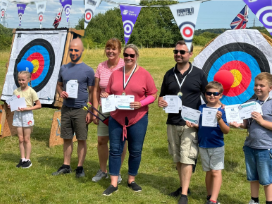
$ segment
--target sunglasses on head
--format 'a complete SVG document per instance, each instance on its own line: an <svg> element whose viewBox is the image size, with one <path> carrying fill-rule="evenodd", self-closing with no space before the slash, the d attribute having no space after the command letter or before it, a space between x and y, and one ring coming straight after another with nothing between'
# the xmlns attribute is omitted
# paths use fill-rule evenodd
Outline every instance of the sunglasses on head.
<svg viewBox="0 0 272 204"><path fill-rule="evenodd" d="M74 52L79 52L79 50L77 49L69 49L70 52L76 51Z"/></svg>
<svg viewBox="0 0 272 204"><path fill-rule="evenodd" d="M135 54L131 54L123 53L123 56L126 57L134 58L135 56Z"/></svg>
<svg viewBox="0 0 272 204"><path fill-rule="evenodd" d="M185 53L189 53L189 51L181 50L173 50L173 53L176 54L181 53L179 54L184 55Z"/></svg>
<svg viewBox="0 0 272 204"><path fill-rule="evenodd" d="M206 92L206 95L211 96L211 95L218 96L222 93L219 92Z"/></svg>

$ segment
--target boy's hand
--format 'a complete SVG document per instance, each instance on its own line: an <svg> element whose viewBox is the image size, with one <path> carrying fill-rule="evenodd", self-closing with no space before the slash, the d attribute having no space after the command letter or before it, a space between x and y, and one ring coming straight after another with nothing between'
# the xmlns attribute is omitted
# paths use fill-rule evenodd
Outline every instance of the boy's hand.
<svg viewBox="0 0 272 204"><path fill-rule="evenodd" d="M218 111L216 115L217 121L219 121L222 117L222 112L220 111Z"/></svg>
<svg viewBox="0 0 272 204"><path fill-rule="evenodd" d="M230 122L230 124L229 122L230 126L237 128L241 127L242 124L235 122Z"/></svg>
<svg viewBox="0 0 272 204"><path fill-rule="evenodd" d="M261 114L257 112L252 112L251 117L252 115L252 119L253 119L259 124L264 120Z"/></svg>

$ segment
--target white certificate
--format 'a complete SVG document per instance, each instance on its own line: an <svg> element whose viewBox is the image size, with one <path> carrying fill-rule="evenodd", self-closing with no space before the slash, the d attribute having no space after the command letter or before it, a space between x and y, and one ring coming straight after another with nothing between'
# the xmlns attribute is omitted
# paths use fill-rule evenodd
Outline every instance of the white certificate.
<svg viewBox="0 0 272 204"><path fill-rule="evenodd" d="M130 105L131 102L134 102L134 95L115 95L115 104L116 108L126 110L134 110L134 108L131 108Z"/></svg>
<svg viewBox="0 0 272 204"><path fill-rule="evenodd" d="M197 124L199 123L199 119L200 117L201 111L197 110L184 106L182 106L182 108L181 115L184 120L192 123Z"/></svg>
<svg viewBox="0 0 272 204"><path fill-rule="evenodd" d="M114 95L110 95L106 98L101 98L102 113L104 113L114 111L116 110L115 103L115 99Z"/></svg>
<svg viewBox="0 0 272 204"><path fill-rule="evenodd" d="M218 111L218 109L216 108L203 108L202 117L202 126L209 127L217 127L217 120L216 115Z"/></svg>
<svg viewBox="0 0 272 204"><path fill-rule="evenodd" d="M78 84L77 80L69 80L66 85L66 91L68 95L68 98L77 98L78 96Z"/></svg>
<svg viewBox="0 0 272 204"><path fill-rule="evenodd" d="M28 107L26 105L25 98L23 97L19 98L17 98L11 101L10 102L10 106L11 112L18 110L20 108L24 108Z"/></svg>
<svg viewBox="0 0 272 204"><path fill-rule="evenodd" d="M179 113L181 102L180 98L176 95L167 95L162 98L167 102L168 106L166 107L164 107L165 113Z"/></svg>
<svg viewBox="0 0 272 204"><path fill-rule="evenodd" d="M225 108L226 118L228 123L232 122L243 123L243 121L240 117L239 111L238 107L240 106L238 104L236 105L231 105L225 106Z"/></svg>
<svg viewBox="0 0 272 204"><path fill-rule="evenodd" d="M8 99L6 101L7 104L10 105L10 102L17 99L17 96L14 95L12 96Z"/></svg>
<svg viewBox="0 0 272 204"><path fill-rule="evenodd" d="M258 112L262 115L263 115L262 111L261 106L260 104L254 101L253 101L251 102L250 102L239 105L239 110L240 118L242 119L246 119L251 118L252 111L253 112Z"/></svg>

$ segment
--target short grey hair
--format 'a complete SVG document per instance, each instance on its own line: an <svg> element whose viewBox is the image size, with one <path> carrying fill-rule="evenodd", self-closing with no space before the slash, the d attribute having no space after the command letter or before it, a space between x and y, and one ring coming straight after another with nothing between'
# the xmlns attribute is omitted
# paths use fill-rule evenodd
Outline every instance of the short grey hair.
<svg viewBox="0 0 272 204"><path fill-rule="evenodd" d="M134 50L136 55L137 59L139 58L139 51L137 46L133 44L129 44L125 45L123 52L124 54L126 50L126 49L130 48Z"/></svg>

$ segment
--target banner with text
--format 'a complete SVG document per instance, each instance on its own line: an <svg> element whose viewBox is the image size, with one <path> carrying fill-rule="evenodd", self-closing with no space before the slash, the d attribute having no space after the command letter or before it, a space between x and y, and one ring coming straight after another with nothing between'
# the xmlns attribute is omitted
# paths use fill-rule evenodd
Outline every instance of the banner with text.
<svg viewBox="0 0 272 204"><path fill-rule="evenodd" d="M84 28L85 30L88 24L91 20L94 14L96 8L100 5L101 1L102 0L85 0L85 15Z"/></svg>
<svg viewBox="0 0 272 204"><path fill-rule="evenodd" d="M43 2L35 2L37 10L37 13L39 17L39 22L42 22L43 20L43 15L45 11L46 7L46 1L41 1Z"/></svg>
<svg viewBox="0 0 272 204"><path fill-rule="evenodd" d="M272 36L272 4L271 0L244 0L244 1L255 15L268 31Z"/></svg>
<svg viewBox="0 0 272 204"><path fill-rule="evenodd" d="M200 1L196 2L191 2L179 4L177 4L169 6L171 10L176 22L178 27L179 27L181 34L188 48L188 50L191 50L191 47L193 39L195 27L199 11L200 5Z"/></svg>
<svg viewBox="0 0 272 204"><path fill-rule="evenodd" d="M9 2L7 1L9 0L2 0L1 3L1 21L3 17L4 18L5 17L5 13Z"/></svg>
<svg viewBox="0 0 272 204"><path fill-rule="evenodd" d="M60 2L63 7L63 9L65 13L67 19L67 23L69 21L69 17L71 9L72 4L72 0L60 0Z"/></svg>
<svg viewBox="0 0 272 204"><path fill-rule="evenodd" d="M26 4L17 4L18 11L19 21L19 28L21 25L22 17L24 13L26 6Z"/></svg>
<svg viewBox="0 0 272 204"><path fill-rule="evenodd" d="M138 16L141 10L141 7L133 6L124 5L120 5L120 8L122 17L124 33L125 44L127 44L131 35L135 24Z"/></svg>

